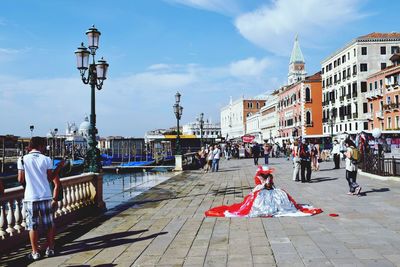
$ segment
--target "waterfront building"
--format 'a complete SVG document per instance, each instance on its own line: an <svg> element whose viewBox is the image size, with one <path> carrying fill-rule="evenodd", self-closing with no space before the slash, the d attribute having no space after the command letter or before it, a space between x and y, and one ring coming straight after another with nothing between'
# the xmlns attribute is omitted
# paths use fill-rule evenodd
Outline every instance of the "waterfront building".
<svg viewBox="0 0 400 267"><path fill-rule="evenodd" d="M217 138L221 138L221 127L219 123L212 123L211 120L206 120L203 124L203 129L201 134L200 123L197 119L195 122L191 122L183 125L182 128L182 134L185 135L195 135L199 140L202 136L204 142L207 143L214 143Z"/></svg>
<svg viewBox="0 0 400 267"><path fill-rule="evenodd" d="M125 159L129 161L142 160L144 154L145 146L144 138L125 137L119 136L110 136L105 138L100 138L98 146L102 153L118 158Z"/></svg>
<svg viewBox="0 0 400 267"><path fill-rule="evenodd" d="M390 59L393 64L369 76L367 80L368 89L365 95L368 102L368 112L366 116L369 122L368 125L368 130L372 131L375 128L379 128L385 133L399 133L400 127L400 89L399 85L400 77L400 53L394 53Z"/></svg>
<svg viewBox="0 0 400 267"><path fill-rule="evenodd" d="M252 115L258 112L265 104L267 97L266 95L261 95L253 98L248 98L242 97L234 101L233 101L231 97L229 104L221 109L221 135L227 139L225 140L235 140L240 141L242 137L246 134L246 126L247 118Z"/></svg>
<svg viewBox="0 0 400 267"><path fill-rule="evenodd" d="M278 95L278 123L280 140L288 140L300 136L307 138L318 138L322 137L322 108L321 101L322 97L321 78L320 71L311 76L307 76L304 80L300 80L291 85L280 87Z"/></svg>
<svg viewBox="0 0 400 267"><path fill-rule="evenodd" d="M261 114L260 112L256 112L256 113L249 115L246 120L246 135L248 135L254 137L253 142L262 143L263 143L263 138L260 125L261 119Z"/></svg>
<svg viewBox="0 0 400 267"><path fill-rule="evenodd" d="M275 143L276 138L279 136L278 127L279 129L279 123L277 110L278 106L278 100L279 98L277 94L279 92L277 91L272 93L266 102L264 107L260 108L260 124L261 132L264 142Z"/></svg>
<svg viewBox="0 0 400 267"><path fill-rule="evenodd" d="M340 133L346 132L350 134L355 134L363 130L368 130L369 120L367 95L368 89L367 78L372 74L386 68L390 63L390 59L393 54L399 52L400 38L400 33L375 33L375 32L354 39L349 43L332 54L322 61L321 65L323 101L323 134L327 136Z"/></svg>

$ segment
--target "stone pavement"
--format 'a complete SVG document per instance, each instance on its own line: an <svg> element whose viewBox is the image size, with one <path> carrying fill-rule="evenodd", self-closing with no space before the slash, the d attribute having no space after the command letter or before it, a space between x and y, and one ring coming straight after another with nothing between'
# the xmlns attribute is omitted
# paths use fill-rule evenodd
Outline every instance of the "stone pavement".
<svg viewBox="0 0 400 267"><path fill-rule="evenodd" d="M256 169L251 159L226 161L222 160L219 172L204 174L200 171L185 172L174 177L101 217L77 224L57 236L59 256L34 262L29 266L291 266L400 266L400 182L375 180L364 177L357 178L365 193L361 197L347 195L347 186L344 169L332 170L332 162L321 163L321 170L312 174L312 183L298 183L291 180L292 166L288 160L272 158L270 166L275 168L275 183L277 187L287 190L298 203L307 203L325 210L322 214L308 217L254 218L216 218L204 217L204 212L212 207L241 201L253 187L253 177ZM24 250L1 259L0 263L14 265L20 263ZM338 213L339 217L330 217L329 213Z"/></svg>

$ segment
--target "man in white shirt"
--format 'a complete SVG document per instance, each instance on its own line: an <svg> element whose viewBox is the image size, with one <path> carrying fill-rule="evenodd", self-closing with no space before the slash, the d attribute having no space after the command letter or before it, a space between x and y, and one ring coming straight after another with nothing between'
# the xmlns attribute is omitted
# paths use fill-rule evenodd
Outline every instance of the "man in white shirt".
<svg viewBox="0 0 400 267"><path fill-rule="evenodd" d="M212 168L212 172L218 172L219 166L220 154L221 152L217 145L215 145L214 148L213 152L212 150L213 155Z"/></svg>
<svg viewBox="0 0 400 267"><path fill-rule="evenodd" d="M58 192L60 185L60 181L57 174L58 170L53 172L53 166L50 158L42 154L46 146L46 139L41 137L32 137L29 144L30 152L18 160L18 181L25 186L24 198L24 202L26 213L26 229L29 230L29 235L32 248L32 252L27 257L32 260L37 260L41 257L38 244L39 234L39 222L41 218L43 228L47 230L47 241L45 254L48 256L54 256L54 242L56 230L53 217L54 209L57 206ZM51 192L49 181L54 183L54 191Z"/></svg>
<svg viewBox="0 0 400 267"><path fill-rule="evenodd" d="M336 139L333 143L332 153L333 155L334 165L335 165L334 169L340 169L340 145Z"/></svg>

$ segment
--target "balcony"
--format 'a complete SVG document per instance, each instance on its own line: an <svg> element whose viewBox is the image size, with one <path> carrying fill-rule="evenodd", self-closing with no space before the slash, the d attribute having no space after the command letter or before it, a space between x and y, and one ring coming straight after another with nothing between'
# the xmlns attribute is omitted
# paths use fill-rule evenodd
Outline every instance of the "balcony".
<svg viewBox="0 0 400 267"><path fill-rule="evenodd" d="M375 114L378 119L382 119L383 121L383 118L384 120L383 111L377 111Z"/></svg>
<svg viewBox="0 0 400 267"><path fill-rule="evenodd" d="M344 119L344 115L340 115L339 117L342 122Z"/></svg>
<svg viewBox="0 0 400 267"><path fill-rule="evenodd" d="M391 108L391 104L384 104L383 107L383 111L387 112L385 113L390 113L392 111Z"/></svg>
<svg viewBox="0 0 400 267"><path fill-rule="evenodd" d="M313 127L313 122L309 122L309 123L306 122L305 126L308 127Z"/></svg>
<svg viewBox="0 0 400 267"><path fill-rule="evenodd" d="M391 107L393 110L394 111L399 111L400 109L400 103L391 103Z"/></svg>
<svg viewBox="0 0 400 267"><path fill-rule="evenodd" d="M351 94L347 94L346 97L347 99L351 99Z"/></svg>
<svg viewBox="0 0 400 267"><path fill-rule="evenodd" d="M372 113L365 113L365 118L368 120L372 121L373 119Z"/></svg>
<svg viewBox="0 0 400 267"><path fill-rule="evenodd" d="M306 98L305 103L312 103L312 99L307 99Z"/></svg>
<svg viewBox="0 0 400 267"><path fill-rule="evenodd" d="M336 100L334 99L336 98L334 98L329 101L333 104L334 104Z"/></svg>
<svg viewBox="0 0 400 267"><path fill-rule="evenodd" d="M356 119L358 118L358 113L353 113L352 116L355 120Z"/></svg>
<svg viewBox="0 0 400 267"><path fill-rule="evenodd" d="M381 88L377 89L375 89L375 94L377 98L382 98L383 96L383 89Z"/></svg>
<svg viewBox="0 0 400 267"><path fill-rule="evenodd" d="M341 96L339 97L340 101L344 101L345 96Z"/></svg>
<svg viewBox="0 0 400 267"><path fill-rule="evenodd" d="M347 119L351 119L352 118L352 114L350 113L346 115L347 117Z"/></svg>
<svg viewBox="0 0 400 267"><path fill-rule="evenodd" d="M369 100L371 100L375 98L375 94L374 91L368 91L367 93L366 91L365 97Z"/></svg>
<svg viewBox="0 0 400 267"><path fill-rule="evenodd" d="M327 123L328 122L328 118L323 118L322 121L323 123Z"/></svg>

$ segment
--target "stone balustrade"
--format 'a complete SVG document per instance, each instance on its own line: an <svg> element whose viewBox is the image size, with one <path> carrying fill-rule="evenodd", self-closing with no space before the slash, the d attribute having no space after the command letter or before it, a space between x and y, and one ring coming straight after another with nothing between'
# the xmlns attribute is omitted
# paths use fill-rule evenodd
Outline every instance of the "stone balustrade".
<svg viewBox="0 0 400 267"><path fill-rule="evenodd" d="M65 219L83 208L92 208L105 209L105 205L103 199L103 179L102 174L88 173L60 179L63 187L63 200L58 202L58 207L55 213L55 218L57 222L69 221ZM25 226L25 219L26 217L23 202L24 189L20 186L14 188L6 189L4 195L0 197L0 244L24 232Z"/></svg>

